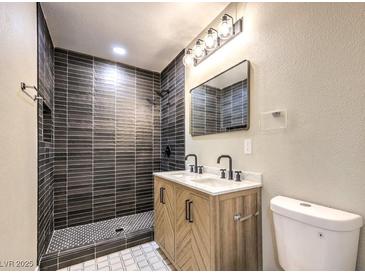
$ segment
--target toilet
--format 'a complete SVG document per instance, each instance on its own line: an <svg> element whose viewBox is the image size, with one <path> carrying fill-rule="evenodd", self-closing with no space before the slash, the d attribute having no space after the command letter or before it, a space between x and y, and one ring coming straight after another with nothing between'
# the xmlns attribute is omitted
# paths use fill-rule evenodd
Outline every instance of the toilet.
<svg viewBox="0 0 365 274"><path fill-rule="evenodd" d="M361 216L347 212L303 201L281 196L276 196L271 201L270 205L273 215L277 250L280 265L285 270L327 270L348 271L355 270L357 257L360 229L363 224L363 220Z"/></svg>

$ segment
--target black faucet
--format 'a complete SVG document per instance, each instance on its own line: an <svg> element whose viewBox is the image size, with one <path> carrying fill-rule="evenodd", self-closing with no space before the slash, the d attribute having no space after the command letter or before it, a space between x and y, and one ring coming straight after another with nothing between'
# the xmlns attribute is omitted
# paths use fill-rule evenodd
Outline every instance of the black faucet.
<svg viewBox="0 0 365 274"><path fill-rule="evenodd" d="M194 170L195 173L198 173L197 160L197 155L195 154L189 154L185 156L185 160L189 159L187 158L191 156L194 157L194 162L195 160L194 167L195 167Z"/></svg>
<svg viewBox="0 0 365 274"><path fill-rule="evenodd" d="M229 163L228 178L229 180L233 180L233 176L232 163L232 158L228 155L222 155L218 157L217 162L219 165L221 158L227 158L229 159Z"/></svg>

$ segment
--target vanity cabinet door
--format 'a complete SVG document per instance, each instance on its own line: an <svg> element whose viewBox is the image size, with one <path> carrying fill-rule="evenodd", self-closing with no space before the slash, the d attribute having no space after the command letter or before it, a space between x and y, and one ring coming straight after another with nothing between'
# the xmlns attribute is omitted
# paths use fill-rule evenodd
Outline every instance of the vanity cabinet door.
<svg viewBox="0 0 365 274"><path fill-rule="evenodd" d="M155 179L154 184L154 238L156 242L159 246L163 247L165 246L164 227L164 207L162 203L161 196L161 190L163 186L162 181L158 179Z"/></svg>
<svg viewBox="0 0 365 274"><path fill-rule="evenodd" d="M155 236L155 240L160 247L162 247L167 254L171 258L169 259L174 259L175 251L174 253L175 247L175 194L174 185L165 181L155 179L154 195L155 217L155 225L154 230Z"/></svg>
<svg viewBox="0 0 365 274"><path fill-rule="evenodd" d="M193 270L206 271L211 270L211 238L210 227L211 229L210 206L209 199L195 194L193 194L191 199L190 208L191 239L191 246L193 266Z"/></svg>
<svg viewBox="0 0 365 274"><path fill-rule="evenodd" d="M258 199L258 193L254 192L248 192L247 195L243 195L238 197L219 200L219 235L220 241L219 260L220 270L258 270L259 266L258 247L258 221L259 215L257 215L259 207L257 203Z"/></svg>
<svg viewBox="0 0 365 274"><path fill-rule="evenodd" d="M163 195L162 199L162 203L164 208L164 212L163 216L164 220L164 246L165 250L169 256L173 259L175 258L175 200L176 202L175 195L175 185L167 182L164 182L161 194Z"/></svg>
<svg viewBox="0 0 365 274"><path fill-rule="evenodd" d="M176 187L176 258L175 260L178 267L182 270L188 271L193 270L192 265L192 259L191 252L192 254L191 241L191 226L189 222L188 215L188 210L189 202L191 199L191 195L190 191L180 187Z"/></svg>
<svg viewBox="0 0 365 274"><path fill-rule="evenodd" d="M198 195L188 190L177 187L176 190L176 198L177 202L176 207L176 263L180 269L185 271L194 270L211 270L210 255L211 245L210 230L210 216L209 199Z"/></svg>

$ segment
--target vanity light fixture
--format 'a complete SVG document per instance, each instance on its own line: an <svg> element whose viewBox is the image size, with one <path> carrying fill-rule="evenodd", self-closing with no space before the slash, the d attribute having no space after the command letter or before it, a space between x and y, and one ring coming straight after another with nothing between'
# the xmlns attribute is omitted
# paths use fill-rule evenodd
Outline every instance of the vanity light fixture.
<svg viewBox="0 0 365 274"><path fill-rule="evenodd" d="M183 64L186 66L190 66L194 64L194 58L192 49L189 48L186 52L184 57L183 58Z"/></svg>
<svg viewBox="0 0 365 274"><path fill-rule="evenodd" d="M205 44L203 40L199 39L198 39L194 47L193 48L193 52L195 59L199 60L203 58L205 55L206 54L205 49Z"/></svg>
<svg viewBox="0 0 365 274"><path fill-rule="evenodd" d="M191 48L187 49L184 57L183 62L185 66L197 65L203 61L215 52L242 32L243 28L243 18L239 18L234 23L232 16L225 14L221 17L221 21L217 30L211 27L208 30L206 35L203 40L200 38L198 39L192 49Z"/></svg>
<svg viewBox="0 0 365 274"><path fill-rule="evenodd" d="M211 50L215 49L218 45L219 41L218 34L217 30L216 30L213 28L209 28L208 30L208 34L206 36L204 40L205 42L205 46L206 50L210 51Z"/></svg>
<svg viewBox="0 0 365 274"><path fill-rule="evenodd" d="M230 36L234 34L233 25L233 19L230 15L226 14L224 14L221 20L220 24L218 28L218 37L224 40L228 39Z"/></svg>

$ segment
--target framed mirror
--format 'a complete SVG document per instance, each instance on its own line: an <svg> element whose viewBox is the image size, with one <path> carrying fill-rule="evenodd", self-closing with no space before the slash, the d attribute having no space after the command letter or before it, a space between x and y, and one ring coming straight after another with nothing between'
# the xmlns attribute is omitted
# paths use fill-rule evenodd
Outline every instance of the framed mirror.
<svg viewBox="0 0 365 274"><path fill-rule="evenodd" d="M191 90L190 130L191 136L198 136L249 129L249 70L249 61L245 60Z"/></svg>

